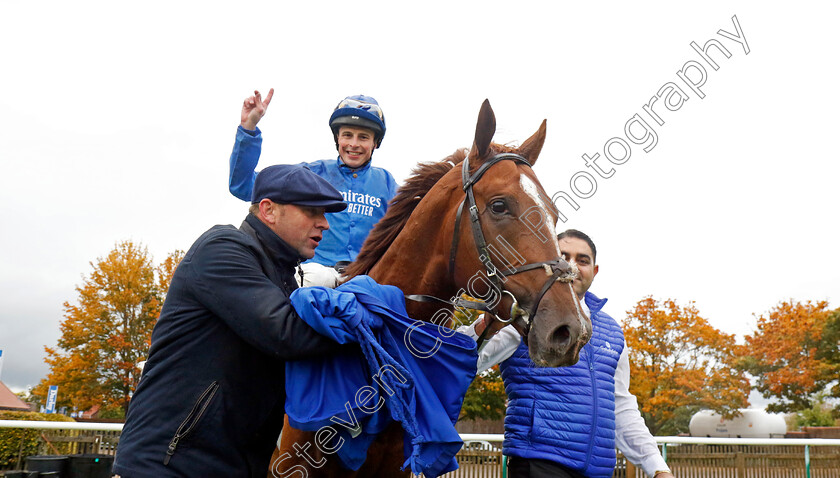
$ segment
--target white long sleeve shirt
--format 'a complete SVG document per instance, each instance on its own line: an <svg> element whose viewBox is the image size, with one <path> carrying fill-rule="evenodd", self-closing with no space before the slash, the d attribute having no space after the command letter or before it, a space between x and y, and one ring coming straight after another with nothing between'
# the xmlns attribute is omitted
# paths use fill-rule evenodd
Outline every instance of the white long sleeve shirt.
<svg viewBox="0 0 840 478"><path fill-rule="evenodd" d="M630 368L626 345L620 355L615 374L615 404L616 446L629 461L642 467L646 474L652 477L658 471L670 471L640 413L636 397L629 392ZM477 371L479 373L509 358L519 346L521 339L519 333L509 324L487 341L478 356ZM457 330L477 340L478 335L474 329L476 321L471 325L460 326ZM582 300L581 305L586 315L590 315L588 308Z"/></svg>

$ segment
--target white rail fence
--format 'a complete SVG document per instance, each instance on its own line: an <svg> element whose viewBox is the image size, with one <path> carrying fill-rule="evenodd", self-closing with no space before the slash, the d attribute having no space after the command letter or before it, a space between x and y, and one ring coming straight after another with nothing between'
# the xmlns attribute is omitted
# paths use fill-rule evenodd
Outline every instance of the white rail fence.
<svg viewBox="0 0 840 478"><path fill-rule="evenodd" d="M666 460L679 478L758 478L773 477L840 478L840 439L730 438L684 437L655 437ZM94 452L113 454L122 423L63 422L11 420L0 420L0 429L19 429L40 430L40 436L48 442L53 452L57 451L50 441L65 442L78 442L96 445ZM446 476L454 478L471 476L490 477L504 477L504 458L501 451L502 434L461 434L461 438L472 446L463 450L458 456L463 468ZM644 474L620 457L615 476L623 478L643 478ZM485 443L491 444L489 450Z"/></svg>

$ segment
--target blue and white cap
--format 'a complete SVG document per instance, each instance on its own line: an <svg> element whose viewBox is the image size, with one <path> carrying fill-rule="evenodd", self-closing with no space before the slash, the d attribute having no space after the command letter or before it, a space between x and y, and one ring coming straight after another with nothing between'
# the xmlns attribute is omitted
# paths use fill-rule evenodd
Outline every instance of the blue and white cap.
<svg viewBox="0 0 840 478"><path fill-rule="evenodd" d="M361 95L355 95L344 98L336 107L329 120L329 124L337 144L337 137L340 126L354 126L367 128L373 130L375 138L376 148L380 146L385 134L386 128L384 114L377 101L372 97Z"/></svg>

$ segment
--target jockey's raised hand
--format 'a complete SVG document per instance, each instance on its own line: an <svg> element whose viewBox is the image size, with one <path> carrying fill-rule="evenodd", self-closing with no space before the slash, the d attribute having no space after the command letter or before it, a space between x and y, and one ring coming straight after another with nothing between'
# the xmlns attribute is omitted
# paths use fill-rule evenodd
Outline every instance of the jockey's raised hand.
<svg viewBox="0 0 840 478"><path fill-rule="evenodd" d="M274 93L274 89L271 87L264 101L259 91L255 90L253 95L244 100L241 114L241 126L248 130L255 130L257 124L265 114L265 113Z"/></svg>

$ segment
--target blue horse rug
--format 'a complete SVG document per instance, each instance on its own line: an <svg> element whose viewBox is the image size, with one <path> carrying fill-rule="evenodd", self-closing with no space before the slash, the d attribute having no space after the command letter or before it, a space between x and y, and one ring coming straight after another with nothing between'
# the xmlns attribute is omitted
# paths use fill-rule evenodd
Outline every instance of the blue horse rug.
<svg viewBox="0 0 840 478"><path fill-rule="evenodd" d="M300 316L318 332L340 343L360 343L361 352L354 355L338 355L314 359L286 362L286 412L292 425L300 430L315 431L330 425L337 433L328 444L327 453L335 452L345 467L356 470L364 463L368 447L377 435L393 420L400 422L404 430L405 467L410 466L411 472L433 478L458 468L455 456L462 446L462 441L454 427L467 389L475 376L477 355L475 341L467 336L433 324L410 319L407 315L403 291L396 287L378 284L368 276L358 276L335 289L313 287L297 289L291 295L292 304Z"/></svg>

